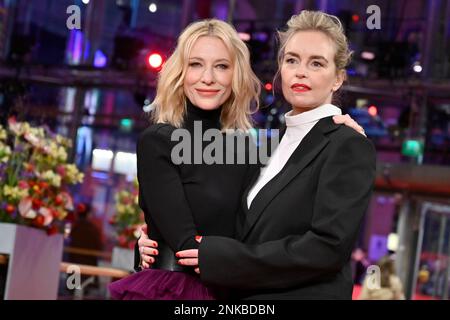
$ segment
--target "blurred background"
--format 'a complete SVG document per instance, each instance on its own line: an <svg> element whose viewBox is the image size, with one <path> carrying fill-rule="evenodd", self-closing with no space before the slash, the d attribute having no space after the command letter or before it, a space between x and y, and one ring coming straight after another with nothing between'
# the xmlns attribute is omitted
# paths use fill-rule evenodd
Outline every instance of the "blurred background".
<svg viewBox="0 0 450 320"><path fill-rule="evenodd" d="M284 27L287 20L302 9L321 10L340 17L355 55L348 69L349 78L340 97L340 106L363 127L377 149L377 178L374 192L353 257L356 299L368 267L387 255L393 259L407 299L448 299L450 274L450 46L450 0L355 1L351 0L91 0L0 0L0 105L1 125L6 126L10 117L37 127L44 127L71 140L73 147L67 154L67 161L75 164L84 177L83 182L70 187L74 208L70 209L72 235L65 236L63 261L80 261L84 264L123 269L113 248L132 248L135 240L135 227L141 219L139 209L130 208L135 190L136 159L135 150L137 136L148 124L147 112L155 94L155 82L159 69L174 48L178 34L191 22L203 18L215 17L232 23L251 50L252 65L263 86L261 97L262 107L254 116L255 130L283 126L283 115L288 109L280 94L273 90L272 80L276 70L276 31ZM81 298L108 298L104 285L110 280L101 274ZM380 28L370 29L370 18L374 11L366 12L372 4L380 9ZM61 272L58 297L62 299L73 295L65 286L65 273ZM129 215L120 220L125 211Z"/></svg>

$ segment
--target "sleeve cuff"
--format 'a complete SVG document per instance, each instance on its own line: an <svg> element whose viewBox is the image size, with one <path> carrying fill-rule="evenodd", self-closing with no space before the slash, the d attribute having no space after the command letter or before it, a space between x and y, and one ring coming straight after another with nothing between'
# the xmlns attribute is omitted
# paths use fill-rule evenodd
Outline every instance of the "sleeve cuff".
<svg viewBox="0 0 450 320"><path fill-rule="evenodd" d="M181 250L179 251L183 250L194 249L198 249L200 244L196 241L194 237L192 237L183 244Z"/></svg>

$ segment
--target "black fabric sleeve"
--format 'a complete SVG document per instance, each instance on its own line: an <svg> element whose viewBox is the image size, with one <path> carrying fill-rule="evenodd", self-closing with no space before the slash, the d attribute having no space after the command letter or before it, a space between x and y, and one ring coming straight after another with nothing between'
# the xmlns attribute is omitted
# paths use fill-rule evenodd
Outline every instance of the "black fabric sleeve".
<svg viewBox="0 0 450 320"><path fill-rule="evenodd" d="M254 245L245 244L230 238L210 236L203 237L199 250L199 263L201 279L204 283L244 289L267 289L286 288L299 285L335 274L340 271L349 258L363 217L368 206L375 177L375 151L372 144L362 136L355 136L335 144L321 170L316 197L314 201L314 209L310 230L300 235L288 235L281 239Z"/></svg>
<svg viewBox="0 0 450 320"><path fill-rule="evenodd" d="M140 193L140 204L145 213L146 222L149 227L149 233L151 238L151 228L156 228L158 232L173 251L198 248L198 244L194 238L197 233L192 214L184 192L178 166L172 163L171 158L172 143L170 140L170 135L173 130L168 130L169 126L153 128L147 129L140 137L137 146L137 171Z"/></svg>
<svg viewBox="0 0 450 320"><path fill-rule="evenodd" d="M141 269L142 269L140 265L141 261L140 260L140 256L138 242L139 239L137 239L135 244L134 251L134 270L137 272L141 271Z"/></svg>

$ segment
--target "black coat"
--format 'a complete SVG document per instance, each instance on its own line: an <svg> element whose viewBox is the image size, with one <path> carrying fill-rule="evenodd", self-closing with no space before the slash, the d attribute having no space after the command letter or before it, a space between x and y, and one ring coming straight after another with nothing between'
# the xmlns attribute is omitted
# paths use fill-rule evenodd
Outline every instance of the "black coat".
<svg viewBox="0 0 450 320"><path fill-rule="evenodd" d="M247 196L252 184L247 189L243 195L236 240L230 238L214 236L204 237L199 248L199 265L202 279L205 283L236 288L237 298L252 299L351 299L353 285L350 263L350 256L371 196L375 175L376 160L374 147L368 139L350 128L335 124L330 116L320 120L305 137L281 171L267 184L263 187L252 202L251 207L247 210Z"/></svg>

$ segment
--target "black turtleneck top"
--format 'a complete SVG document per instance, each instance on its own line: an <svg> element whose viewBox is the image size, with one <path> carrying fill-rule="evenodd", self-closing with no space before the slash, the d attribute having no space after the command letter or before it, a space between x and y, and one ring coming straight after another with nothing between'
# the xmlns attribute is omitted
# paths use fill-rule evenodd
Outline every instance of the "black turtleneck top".
<svg viewBox="0 0 450 320"><path fill-rule="evenodd" d="M171 159L172 148L180 142L171 140L172 133L176 128L168 124L153 124L140 135L137 147L137 166L139 185L139 203L145 214L145 219L149 229L149 237L154 240L166 243L174 252L187 249L198 248L198 243L194 240L195 235L214 235L230 237L234 237L236 221L236 215L240 207L241 197L247 182L254 173L254 166L243 164L204 164L174 164ZM208 111L200 109L188 102L183 128L189 131L194 139L194 121L201 121L203 131L213 128L221 130L220 117L221 109ZM211 142L203 142L203 148L207 145ZM226 152L235 152L235 150L226 150Z"/></svg>

